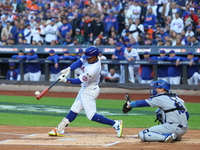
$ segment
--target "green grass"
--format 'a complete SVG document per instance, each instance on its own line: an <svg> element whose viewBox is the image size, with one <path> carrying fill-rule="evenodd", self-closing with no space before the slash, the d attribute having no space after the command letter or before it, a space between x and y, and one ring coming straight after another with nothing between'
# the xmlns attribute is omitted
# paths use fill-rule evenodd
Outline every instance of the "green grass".
<svg viewBox="0 0 200 150"><path fill-rule="evenodd" d="M64 116L65 117L69 110L74 100L70 98L55 98L45 97L38 101L34 97L12 96L6 96L0 95L0 125L25 126L41 126L48 127L57 126ZM124 121L124 127L131 128L147 128L158 124L154 122L155 118L154 112L155 108L148 107L144 108L138 108L132 109L131 114L128 115L124 115L121 110L124 101L118 100L111 100L97 99L97 111L101 113L109 112L104 115L111 119L120 119ZM189 129L200 129L200 103L186 103L186 105L190 114L189 125ZM78 115L77 119L69 126L80 127L109 127L109 126L90 121L87 118L83 112Z"/></svg>

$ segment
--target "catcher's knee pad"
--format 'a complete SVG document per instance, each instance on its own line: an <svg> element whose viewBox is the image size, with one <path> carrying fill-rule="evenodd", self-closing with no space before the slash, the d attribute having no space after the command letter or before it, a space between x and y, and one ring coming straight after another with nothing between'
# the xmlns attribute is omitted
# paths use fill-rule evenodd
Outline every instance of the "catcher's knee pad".
<svg viewBox="0 0 200 150"><path fill-rule="evenodd" d="M145 134L150 131L147 129L143 130L139 132L139 137L141 140L141 141L145 142Z"/></svg>
<svg viewBox="0 0 200 150"><path fill-rule="evenodd" d="M162 109L158 108L157 108L155 112L156 116L156 118L155 123L157 121L162 124L164 123L165 117L164 119L165 114L164 116L164 111Z"/></svg>
<svg viewBox="0 0 200 150"><path fill-rule="evenodd" d="M166 137L165 135L155 132L152 132L147 129L145 130L143 130L139 132L139 139L140 137L141 141L146 142L161 142L165 141Z"/></svg>

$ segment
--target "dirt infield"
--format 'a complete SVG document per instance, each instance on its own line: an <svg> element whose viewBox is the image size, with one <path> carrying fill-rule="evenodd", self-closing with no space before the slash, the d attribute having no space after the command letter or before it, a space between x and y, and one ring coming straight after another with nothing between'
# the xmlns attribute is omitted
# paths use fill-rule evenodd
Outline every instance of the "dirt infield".
<svg viewBox="0 0 200 150"><path fill-rule="evenodd" d="M135 128L124 128L123 134L123 138L117 138L116 135L115 130L111 128L94 128L72 127L68 127L66 131L66 135L63 137L50 137L46 134L53 128L51 127L27 127L5 126L1 125L0 128L0 150L9 150L13 149L18 150L40 150L74 149L72 150L81 149L119 149L149 150L158 150L162 149L165 150L170 149L174 149L178 150L180 149L185 150L200 149L200 130L189 130L185 136L184 134L182 141L171 143L165 143L151 142L144 143L140 141L137 137L138 132L143 129ZM6 91L0 91L0 95L11 95L30 96L34 96L34 92ZM52 97L65 97L74 98L77 93L64 93L50 92L45 96ZM98 98L107 99L124 99L124 94L118 94L100 94ZM180 96L187 102L191 102L198 103L198 96ZM137 94L131 95L135 99L144 99L150 96L147 94Z"/></svg>

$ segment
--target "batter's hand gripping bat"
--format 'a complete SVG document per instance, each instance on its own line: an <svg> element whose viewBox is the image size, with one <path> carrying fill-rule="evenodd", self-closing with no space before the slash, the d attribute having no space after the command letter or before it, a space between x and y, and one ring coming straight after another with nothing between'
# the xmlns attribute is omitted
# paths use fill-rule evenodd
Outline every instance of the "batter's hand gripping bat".
<svg viewBox="0 0 200 150"><path fill-rule="evenodd" d="M61 79L59 78L54 82L50 85L50 86L45 89L37 96L36 97L37 100L40 100L52 87Z"/></svg>

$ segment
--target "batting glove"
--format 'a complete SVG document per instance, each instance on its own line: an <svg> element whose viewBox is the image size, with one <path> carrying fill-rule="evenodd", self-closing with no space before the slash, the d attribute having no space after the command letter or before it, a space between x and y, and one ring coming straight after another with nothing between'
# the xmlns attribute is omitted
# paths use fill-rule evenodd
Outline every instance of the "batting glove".
<svg viewBox="0 0 200 150"><path fill-rule="evenodd" d="M71 68L69 66L68 68L61 70L61 74L67 74L68 75L71 71L70 72Z"/></svg>
<svg viewBox="0 0 200 150"><path fill-rule="evenodd" d="M63 74L62 74L58 77L59 81L66 82L67 80L66 76Z"/></svg>

